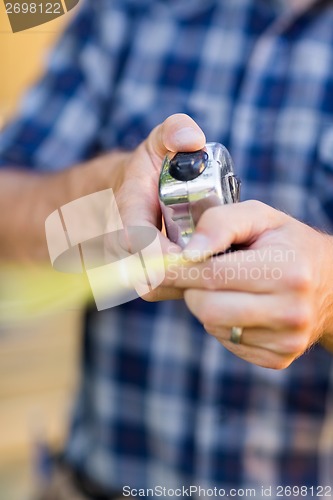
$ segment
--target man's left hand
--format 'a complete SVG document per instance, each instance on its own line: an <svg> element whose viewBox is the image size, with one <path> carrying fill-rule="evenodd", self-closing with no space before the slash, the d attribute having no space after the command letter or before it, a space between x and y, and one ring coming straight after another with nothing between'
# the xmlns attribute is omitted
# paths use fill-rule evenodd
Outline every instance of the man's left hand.
<svg viewBox="0 0 333 500"><path fill-rule="evenodd" d="M202 215L193 237L183 253L189 262L185 266L170 267L168 277L170 285L185 289L185 300L190 310L203 324L208 333L216 337L225 347L238 356L257 365L277 369L284 369L319 340L329 348L333 341L333 265L333 238L319 232L285 214L257 201L248 201L237 204L211 208ZM233 326L241 327L243 331L240 345L230 342L230 333ZM235 251L223 254L232 244Z"/></svg>

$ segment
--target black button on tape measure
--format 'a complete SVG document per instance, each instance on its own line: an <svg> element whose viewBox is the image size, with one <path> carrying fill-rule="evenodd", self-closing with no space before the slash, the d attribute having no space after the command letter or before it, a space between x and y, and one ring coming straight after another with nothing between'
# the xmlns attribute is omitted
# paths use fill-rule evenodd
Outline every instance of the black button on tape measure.
<svg viewBox="0 0 333 500"><path fill-rule="evenodd" d="M207 152L203 150L199 150L199 151L187 153L177 153L170 162L169 170L169 174L175 179L181 181L190 181L195 179L204 171L207 166L208 156Z"/></svg>

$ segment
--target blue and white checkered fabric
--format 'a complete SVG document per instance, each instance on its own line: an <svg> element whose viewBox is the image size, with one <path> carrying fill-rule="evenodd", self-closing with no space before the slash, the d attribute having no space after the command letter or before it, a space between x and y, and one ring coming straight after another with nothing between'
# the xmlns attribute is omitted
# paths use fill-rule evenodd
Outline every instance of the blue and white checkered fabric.
<svg viewBox="0 0 333 500"><path fill-rule="evenodd" d="M223 142L231 151L238 175L243 179L242 199L257 198L323 230L333 231L333 4L322 0L302 14L294 14L283 7L286 2L259 0L93 0L84 2L52 54L45 75L24 100L19 116L0 136L1 165L18 165L42 171L58 170L115 147L131 149L141 141L155 125L174 112L187 112L200 124L209 140ZM125 484L140 487L192 485L229 488L256 488L259 499L262 486L327 485L333 483L333 373L332 356L317 346L282 373L259 368L234 357L205 332L180 301L152 304L139 300L111 310L88 313L84 339L83 376L67 449L69 461L105 486L121 487Z"/></svg>

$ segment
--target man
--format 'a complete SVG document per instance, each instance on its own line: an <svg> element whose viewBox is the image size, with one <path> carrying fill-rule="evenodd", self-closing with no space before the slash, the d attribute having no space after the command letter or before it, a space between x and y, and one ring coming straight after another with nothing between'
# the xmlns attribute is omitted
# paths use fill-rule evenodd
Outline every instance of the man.
<svg viewBox="0 0 333 500"><path fill-rule="evenodd" d="M85 1L52 55L45 77L29 94L16 121L5 130L0 140L2 213L8 214L0 220L2 255L36 259L45 257L43 226L46 216L67 201L112 186L125 224L161 224L156 190L160 165L167 149L189 151L203 147L206 138L228 146L243 184L242 198L261 200L217 209L204 215L186 253L189 260L200 260L203 252L215 255L233 243L242 244L243 252L252 252L255 261L246 260L247 270L267 265L268 275L261 279L208 280L187 278L167 280L151 299L176 299L185 291L185 300L194 317L182 301L133 302L104 312L87 314L82 364L83 374L65 456L66 466L79 493L98 488L100 497L110 498L112 489L135 495L139 488L175 488L203 487L207 497L216 486L214 495L245 496L245 489L260 497L332 495L331 430L332 356L323 346L330 347L332 330L331 237L318 233L309 225L332 233L333 151L333 9L330 1L292 3L255 0L165 1ZM294 251L295 261L280 261L281 279L275 280L268 250ZM230 341L230 330L234 325L242 335L238 346ZM222 257L218 266L237 266L241 251L235 261ZM193 489L182 494L200 495ZM196 268L213 264L193 263ZM206 334L201 323L216 337Z"/></svg>

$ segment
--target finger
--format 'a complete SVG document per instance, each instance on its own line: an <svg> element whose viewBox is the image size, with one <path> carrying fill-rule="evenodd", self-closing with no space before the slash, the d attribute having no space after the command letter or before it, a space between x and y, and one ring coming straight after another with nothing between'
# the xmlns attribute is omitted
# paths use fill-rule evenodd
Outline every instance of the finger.
<svg viewBox="0 0 333 500"><path fill-rule="evenodd" d="M138 294L147 301L172 300L182 298L183 294L181 289L163 287L163 284L166 270L167 258L167 252L171 251L180 253L181 249L171 242L157 230L154 226L142 225L138 226L126 226L121 230L107 234L104 238L104 251L101 256L105 263L110 263L114 266L119 262L119 266L114 268L121 278L120 285L125 286L134 287Z"/></svg>
<svg viewBox="0 0 333 500"><path fill-rule="evenodd" d="M149 302L153 302L169 300L178 300L183 299L184 294L182 290L178 290L174 288L170 288L161 286L152 291L148 294L142 296L141 298L146 301Z"/></svg>
<svg viewBox="0 0 333 500"><path fill-rule="evenodd" d="M252 347L264 349L280 355L291 355L297 353L302 353L307 349L308 345L307 338L305 340L303 332L299 332L290 330L285 330L277 333L277 332L269 329L245 327L242 334L240 345L247 347ZM231 329L224 327L216 327L216 325L204 325L206 331L217 338L220 341L232 343L230 339Z"/></svg>
<svg viewBox="0 0 333 500"><path fill-rule="evenodd" d="M205 211L199 220L194 234L184 251L184 255L188 260L197 261L203 260L214 254L225 251L233 244L249 245L257 240L259 236L269 229L274 229L280 227L287 219L287 215L272 208L260 202L254 201L246 201L240 203L230 204L212 208Z"/></svg>
<svg viewBox="0 0 333 500"><path fill-rule="evenodd" d="M264 294L256 294L243 292L217 291L211 291L191 289L184 292L185 301L190 310L199 320L203 324L222 326L230 329L234 325L241 327L269 328L275 331L288 330L303 330L309 327L312 317L312 311L310 311L308 306L291 295L286 294L279 296Z"/></svg>
<svg viewBox="0 0 333 500"><path fill-rule="evenodd" d="M179 288L197 288L215 290L234 290L258 293L271 293L290 288L290 276L296 273L289 267L295 263L295 255L293 251L281 250L276 249L276 254L268 248L258 250L238 251L218 255L204 262L196 263L195 265L182 261L174 262L166 276L166 283Z"/></svg>
<svg viewBox="0 0 333 500"><path fill-rule="evenodd" d="M176 152L180 151L185 152L195 151L204 147L206 141L204 133L192 118L185 114L174 114L167 118L164 122L153 129L144 144L149 155L153 161L160 162L169 151Z"/></svg>
<svg viewBox="0 0 333 500"><path fill-rule="evenodd" d="M157 226L160 219L160 207L158 197L158 181L163 159L168 151L194 151L204 147L206 139L203 132L193 119L184 114L176 114L169 117L161 124L156 127L134 153L128 165L122 166L130 171L131 175L126 177L125 184L117 194L117 202L121 210L124 225L131 225L132 221L139 220Z"/></svg>
<svg viewBox="0 0 333 500"><path fill-rule="evenodd" d="M294 361L295 357L294 355L283 355L273 352L269 350L258 347L251 347L245 346L241 344L237 345L232 343L228 341L221 340L220 342L225 348L238 357L246 361L261 367L266 368L277 370L281 370L286 368Z"/></svg>

